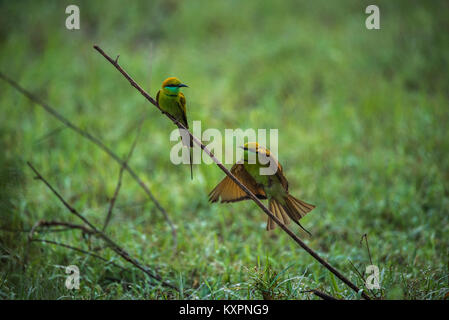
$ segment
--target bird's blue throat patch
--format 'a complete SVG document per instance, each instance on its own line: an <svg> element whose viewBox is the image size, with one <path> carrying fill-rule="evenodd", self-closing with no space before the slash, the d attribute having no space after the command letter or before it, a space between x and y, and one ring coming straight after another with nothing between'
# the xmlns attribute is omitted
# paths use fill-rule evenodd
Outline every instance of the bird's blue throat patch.
<svg viewBox="0 0 449 320"><path fill-rule="evenodd" d="M180 88L178 87L172 87L168 86L164 88L166 89L172 93L178 93Z"/></svg>

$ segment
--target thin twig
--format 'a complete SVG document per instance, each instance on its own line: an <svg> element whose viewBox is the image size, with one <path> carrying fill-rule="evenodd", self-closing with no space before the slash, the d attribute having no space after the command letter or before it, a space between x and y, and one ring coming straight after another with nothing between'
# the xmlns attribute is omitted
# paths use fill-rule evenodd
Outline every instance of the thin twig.
<svg viewBox="0 0 449 320"><path fill-rule="evenodd" d="M117 267L123 270L125 270L129 271L129 269L119 265L101 256L96 254L89 251L84 250L80 248L74 247L60 242L44 239L37 238L33 238L29 241L36 242L40 242L47 243L59 246L73 250L90 256L94 257Z"/></svg>
<svg viewBox="0 0 449 320"><path fill-rule="evenodd" d="M142 87L138 85L124 69L98 46L94 44L94 49L96 50L105 58L127 79L131 86L135 88L151 103L170 119L174 124L183 129L189 134L195 144L199 146L215 163L218 167L242 189L264 212L266 214L279 225L281 229L285 231L292 239L321 264L357 293L359 293L360 289L336 269L309 247L273 214L254 194L231 173L214 155L213 153L194 136L191 133L185 126L172 116L161 109L158 104ZM366 300L371 298L362 290L362 295Z"/></svg>
<svg viewBox="0 0 449 320"><path fill-rule="evenodd" d="M0 227L0 231L15 233L25 233L29 234L31 230L32 229L22 229L6 228ZM65 228L51 228L46 230L42 230L41 232L48 233L52 233L69 231L74 229L75 228L67 227Z"/></svg>
<svg viewBox="0 0 449 320"><path fill-rule="evenodd" d="M53 193L63 204L70 212L76 216L86 224L92 231L92 235L96 236L104 240L111 248L113 250L125 260L132 264L139 269L145 273L150 277L161 282L165 286L178 290L176 287L169 283L164 281L159 275L155 274L150 270L143 265L136 259L130 256L127 251L126 251L115 242L111 239L105 234L99 230L87 219L83 216L74 208L69 204L66 201L50 184L32 165L30 162L27 162L28 165L36 175L37 179L42 181Z"/></svg>
<svg viewBox="0 0 449 320"><path fill-rule="evenodd" d="M360 243L362 243L364 237L366 244L369 257L369 259L372 266L373 264L372 259L369 247L367 236L366 232L361 238Z"/></svg>
<svg viewBox="0 0 449 320"><path fill-rule="evenodd" d="M123 166L124 162L109 148L100 140L84 130L76 126L47 104L43 102L36 96L22 87L16 82L0 72L0 77L18 91L32 101L43 108L47 112L68 127L95 144L99 147L118 163ZM175 247L177 244L177 232L175 227L167 212L166 211L152 193L147 185L143 182L129 165L125 164L125 168L128 172L144 191L162 214L171 229L171 231Z"/></svg>
<svg viewBox="0 0 449 320"><path fill-rule="evenodd" d="M60 132L66 128L66 126L60 126L55 129L54 129L37 139L36 139L34 143L36 144L36 145L41 143L55 135L59 134Z"/></svg>
<svg viewBox="0 0 449 320"><path fill-rule="evenodd" d="M355 271L359 277L360 277L363 282L365 287L366 287L366 283L367 283L366 279L363 275L356 267L350 259L348 259L351 266ZM376 293L372 291L374 290L372 289L368 289L367 287L367 289L373 297L376 297Z"/></svg>
<svg viewBox="0 0 449 320"><path fill-rule="evenodd" d="M88 255L103 261L106 262L106 265L110 264L122 270L123 271L131 272L131 270L105 258L101 256L86 250L76 247L71 246L64 243L59 242L46 239L34 238L30 241L35 242L39 242L46 243L66 248L75 251Z"/></svg>
<svg viewBox="0 0 449 320"><path fill-rule="evenodd" d="M131 148L127 156L127 157L120 168L118 181L113 196L110 201L110 205L109 206L107 215L104 224L102 231L104 232L106 229L109 223L112 216L113 209L117 198L121 187L123 174L125 167L128 163L132 155L138 140L143 122L144 117L142 117L138 126L136 136L134 140Z"/></svg>
<svg viewBox="0 0 449 320"><path fill-rule="evenodd" d="M350 259L348 259L349 262L352 267L358 275L363 281L365 284L366 282L366 280L360 271L358 270Z"/></svg>
<svg viewBox="0 0 449 320"><path fill-rule="evenodd" d="M28 236L29 239L31 240L36 229L40 227L48 227L59 226L63 226L68 228L64 230L77 229L78 229L87 234L93 234L93 231L89 229L82 225L70 223L69 222L51 221L50 221L41 220L36 223L33 226L30 230Z"/></svg>
<svg viewBox="0 0 449 320"><path fill-rule="evenodd" d="M317 296L323 299L324 300L341 300L339 299L334 297L328 294L323 292L316 289L310 289L312 290L302 291L300 292L305 293L312 293Z"/></svg>
<svg viewBox="0 0 449 320"><path fill-rule="evenodd" d="M89 251L83 250L83 249L71 246L64 243L59 242L46 239L34 238L30 240L33 242L37 242L46 243L66 248L75 251L88 255L103 261L106 262L106 265L110 264L124 271L130 272L131 270L105 258Z"/></svg>
<svg viewBox="0 0 449 320"><path fill-rule="evenodd" d="M14 233L29 233L30 231L30 229L20 229L5 227L1 226L3 227L0 227L0 231L2 231Z"/></svg>
<svg viewBox="0 0 449 320"><path fill-rule="evenodd" d="M367 237L367 233L366 233L361 237L360 244L362 244L364 237L366 245L369 258L370 264L373 265L372 258L369 246L368 238ZM369 289L369 292L376 298L378 298L377 292L374 291L374 287L373 289ZM382 295L383 288L382 290L381 288L380 294ZM366 283L366 280L363 282Z"/></svg>

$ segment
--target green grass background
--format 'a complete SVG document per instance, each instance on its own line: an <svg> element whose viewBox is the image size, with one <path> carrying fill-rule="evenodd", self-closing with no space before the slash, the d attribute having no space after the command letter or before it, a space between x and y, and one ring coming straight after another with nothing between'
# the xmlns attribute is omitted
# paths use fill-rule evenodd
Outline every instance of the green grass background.
<svg viewBox="0 0 449 320"><path fill-rule="evenodd" d="M265 232L265 215L250 201L226 205L208 204L207 194L225 175L214 165L195 166L195 180L190 182L188 166L173 166L169 160L171 123L160 114L91 46L97 44L114 57L120 53L119 63L153 96L166 77L175 75L190 86L186 91L189 120L201 120L203 128L279 128L279 158L290 182L292 194L318 206L302 223L314 234L307 239L295 226L291 227L315 250L361 287L364 283L349 264L350 260L362 273L370 263L366 246L359 241L366 232L373 262L380 268L382 288L374 296L389 299L444 299L449 291L449 216L449 114L448 103L449 81L449 7L446 1L374 1L381 9L381 30L366 30L364 10L372 1L179 1L167 0L124 3L120 1L2 1L0 27L0 70L33 92L75 124L95 135L124 159L134 139L136 124L145 112L147 118L130 164L148 185L177 226L179 244L174 252L170 229L154 205L126 172L108 233L130 253L159 271L168 281L182 288L180 293L151 283L138 271L124 272L99 260L63 248L32 242L26 260L27 234L10 230L28 229L40 219L78 222L42 183L35 180L25 162L30 160L67 200L95 224L101 226L117 182L119 165L93 144L67 128L2 81L0 85L0 299L262 299L316 299L303 290L316 288L340 298L355 299L359 297L303 251L282 231ZM73 231L52 233L38 232L35 237L55 240L86 249L102 245ZM78 3L81 13L81 30L72 32L65 28L65 6ZM66 290L64 267L75 264L81 271L81 290ZM128 266L107 248L97 252L113 262Z"/></svg>

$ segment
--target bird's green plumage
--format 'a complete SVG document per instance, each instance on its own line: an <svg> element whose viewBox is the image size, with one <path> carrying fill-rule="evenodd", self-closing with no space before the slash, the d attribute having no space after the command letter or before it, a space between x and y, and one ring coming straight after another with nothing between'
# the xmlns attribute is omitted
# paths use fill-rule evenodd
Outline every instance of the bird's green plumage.
<svg viewBox="0 0 449 320"><path fill-rule="evenodd" d="M167 90L161 89L157 95L157 101L161 109L165 112L171 115L179 121L188 129L188 124L186 115L185 98L183 94L179 92L175 94Z"/></svg>
<svg viewBox="0 0 449 320"><path fill-rule="evenodd" d="M298 199L289 194L288 189L288 182L283 173L282 167L277 160L268 149L260 146L255 142L248 142L243 146L244 152L243 161L235 164L231 169L231 173L251 192L260 199L268 199L269 211L279 220L278 223L288 224L292 220L297 224L305 231L310 234L298 221L316 207ZM209 194L209 200L216 203L221 197L221 202L232 202L245 200L251 198L229 177L225 177ZM275 220L269 217L267 223L267 230L273 230L276 225ZM275 164L276 171L268 175L262 174L261 169L270 167L271 170Z"/></svg>
<svg viewBox="0 0 449 320"><path fill-rule="evenodd" d="M170 77L163 82L162 87L158 92L156 96L156 100L158 104L162 111L169 114L181 123L182 123L187 130L189 127L186 112L186 100L184 94L180 90L181 87L188 87L181 83L178 79L174 77ZM184 145L188 147L193 147L193 143L191 139L187 142L183 139ZM192 152L190 152L190 158L191 176L193 180L192 161Z"/></svg>
<svg viewBox="0 0 449 320"><path fill-rule="evenodd" d="M268 199L269 209L278 220L279 223L288 224L292 220L306 232L310 234L298 221L316 207L298 199L289 194L288 182L283 173L282 167L276 159L267 148L261 147L258 143L250 142L243 146L244 152L243 161L235 164L231 169L231 173L255 195L260 199ZM221 197L221 202L234 202L251 198L231 179L227 176L209 193L209 200L216 203ZM276 225L275 220L269 217L267 223L267 230L273 230ZM260 169L272 169L274 164L275 171L268 175L263 173L269 173L269 171L264 172Z"/></svg>
<svg viewBox="0 0 449 320"><path fill-rule="evenodd" d="M261 175L261 168L267 168L270 164L262 164L257 156L255 163L249 163L248 159L250 159L249 151L245 149L244 154L244 166L248 173L253 177L257 184L262 185L266 193L267 199L276 198L280 203L284 204L284 197L287 196L288 192L279 179L279 175L282 175L282 172L276 172L276 174L272 175ZM278 171L282 169L278 168Z"/></svg>

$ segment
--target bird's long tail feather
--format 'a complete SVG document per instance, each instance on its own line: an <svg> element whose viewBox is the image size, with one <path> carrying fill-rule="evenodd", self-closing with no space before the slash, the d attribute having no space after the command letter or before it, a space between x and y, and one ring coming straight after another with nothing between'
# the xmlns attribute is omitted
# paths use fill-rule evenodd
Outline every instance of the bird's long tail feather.
<svg viewBox="0 0 449 320"><path fill-rule="evenodd" d="M184 129L180 127L179 128L181 137L183 145L189 149L190 164L191 178L193 181L193 140L192 138L187 132L183 133L184 131Z"/></svg>
<svg viewBox="0 0 449 320"><path fill-rule="evenodd" d="M193 162L192 157L193 149L191 146L190 151L190 166L191 176L191 180L193 180Z"/></svg>
<svg viewBox="0 0 449 320"><path fill-rule="evenodd" d="M309 204L290 195L288 195L283 199L284 204L272 197L269 201L269 208L272 213L282 222L286 225L290 223L290 219L292 220L306 232L311 236L310 232L305 229L298 221L303 217L309 212L315 208L315 205ZM269 217L267 223L267 230L271 230L275 228L276 224L273 219Z"/></svg>

